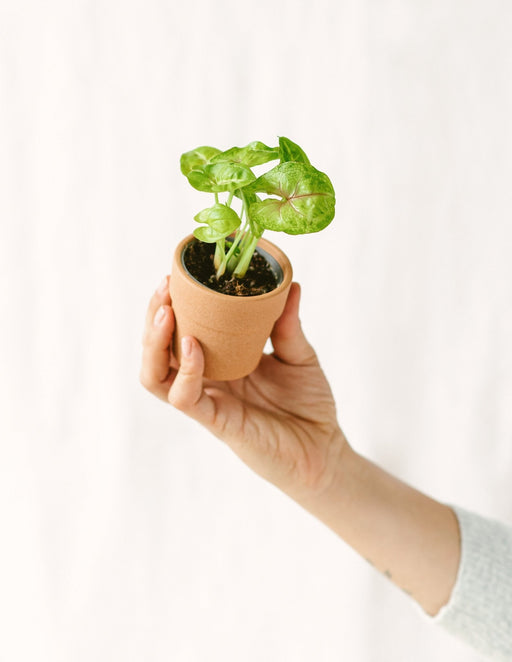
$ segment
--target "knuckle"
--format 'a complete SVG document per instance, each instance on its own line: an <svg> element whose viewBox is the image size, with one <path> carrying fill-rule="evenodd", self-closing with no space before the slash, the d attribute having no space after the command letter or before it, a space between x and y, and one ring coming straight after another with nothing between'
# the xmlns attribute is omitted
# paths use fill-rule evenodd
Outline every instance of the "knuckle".
<svg viewBox="0 0 512 662"><path fill-rule="evenodd" d="M307 365L313 365L315 366L319 364L318 359L318 358L315 351L311 348L310 347L309 351L306 351L304 356L303 363Z"/></svg>
<svg viewBox="0 0 512 662"><path fill-rule="evenodd" d="M160 303L161 295L158 290L157 288L153 293L151 297L150 303L154 305L156 305L159 301Z"/></svg>
<svg viewBox="0 0 512 662"><path fill-rule="evenodd" d="M171 389L168 395L168 400L171 405L178 410L185 412L188 407L188 403L186 397L182 396L184 395L177 390Z"/></svg>
<svg viewBox="0 0 512 662"><path fill-rule="evenodd" d="M193 380L197 379L197 370L195 370L193 366L186 363L183 360L180 366L180 378L183 384L189 383Z"/></svg>
<svg viewBox="0 0 512 662"><path fill-rule="evenodd" d="M151 343L152 335L151 329L148 325L144 330L142 337L142 346L144 347L150 344Z"/></svg>
<svg viewBox="0 0 512 662"><path fill-rule="evenodd" d="M142 340L143 347L151 346L157 338L158 330L156 327L149 326L149 327L145 329Z"/></svg>
<svg viewBox="0 0 512 662"><path fill-rule="evenodd" d="M142 386L151 392L154 387L154 383L145 369L142 367L139 374L139 380Z"/></svg>
<svg viewBox="0 0 512 662"><path fill-rule="evenodd" d="M196 385L197 375L187 373L183 368L181 368L177 378L170 390L168 394L169 403L175 408L183 412L188 412L194 407L196 394Z"/></svg>

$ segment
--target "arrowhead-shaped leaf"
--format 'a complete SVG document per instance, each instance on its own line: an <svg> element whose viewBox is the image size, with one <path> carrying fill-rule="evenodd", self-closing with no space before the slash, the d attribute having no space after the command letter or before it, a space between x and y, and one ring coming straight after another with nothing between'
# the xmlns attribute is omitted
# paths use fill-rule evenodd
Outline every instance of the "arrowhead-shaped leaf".
<svg viewBox="0 0 512 662"><path fill-rule="evenodd" d="M255 141L244 147L234 147L213 157L211 163L229 162L240 163L250 167L260 165L279 158L280 154L278 147L273 148L266 146L263 142Z"/></svg>
<svg viewBox="0 0 512 662"><path fill-rule="evenodd" d="M237 189L245 186L255 180L255 177L251 170L245 165L233 163L212 163L206 165L199 169L195 169L189 172L187 177L191 185L198 190L211 193L222 192L233 192Z"/></svg>
<svg viewBox="0 0 512 662"><path fill-rule="evenodd" d="M195 216L194 220L200 223L205 223L206 225L194 230L194 236L200 240L208 243L212 243L228 236L239 227L241 221L236 211L224 204L218 203L211 207L204 209Z"/></svg>
<svg viewBox="0 0 512 662"><path fill-rule="evenodd" d="M282 163L290 161L311 164L307 156L300 146L285 137L279 137L279 144L280 162Z"/></svg>
<svg viewBox="0 0 512 662"><path fill-rule="evenodd" d="M252 203L249 208L249 214L251 221L266 229L293 234L302 234L320 231L332 221L335 211L335 196L333 187L328 177L309 164L293 162L286 162L279 165L257 179L248 188L248 192L263 193L279 197Z"/></svg>
<svg viewBox="0 0 512 662"><path fill-rule="evenodd" d="M216 148L207 146L202 146L182 154L180 161L181 172L186 176L193 170L201 168L209 162L211 158L220 153L220 150Z"/></svg>

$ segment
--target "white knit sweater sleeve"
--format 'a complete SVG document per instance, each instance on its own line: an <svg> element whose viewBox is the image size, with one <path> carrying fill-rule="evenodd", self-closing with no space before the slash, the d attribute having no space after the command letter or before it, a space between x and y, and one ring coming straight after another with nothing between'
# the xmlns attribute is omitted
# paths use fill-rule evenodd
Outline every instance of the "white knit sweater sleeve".
<svg viewBox="0 0 512 662"><path fill-rule="evenodd" d="M485 518L461 508L452 506L459 522L461 537L461 559L456 582L449 601L434 618L435 622L485 655L491 660L512 662L512 528L500 522Z"/></svg>

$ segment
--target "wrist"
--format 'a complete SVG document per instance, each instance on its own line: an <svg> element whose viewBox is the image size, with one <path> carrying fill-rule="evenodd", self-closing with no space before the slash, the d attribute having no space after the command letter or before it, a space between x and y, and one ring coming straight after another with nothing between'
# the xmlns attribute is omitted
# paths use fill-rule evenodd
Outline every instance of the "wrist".
<svg viewBox="0 0 512 662"><path fill-rule="evenodd" d="M350 485L353 484L352 474L357 471L357 455L348 442L340 427L336 427L323 455L322 466L316 471L311 473L312 478L306 482L295 487L292 493L287 493L303 507L324 521L323 514L326 508L330 508L334 504L338 504L347 497L350 490Z"/></svg>

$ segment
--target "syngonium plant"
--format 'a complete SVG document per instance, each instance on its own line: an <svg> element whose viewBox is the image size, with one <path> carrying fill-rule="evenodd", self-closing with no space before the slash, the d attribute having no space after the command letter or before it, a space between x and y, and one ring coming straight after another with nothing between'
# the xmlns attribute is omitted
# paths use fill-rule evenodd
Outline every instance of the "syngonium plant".
<svg viewBox="0 0 512 662"><path fill-rule="evenodd" d="M183 154L180 160L181 171L196 190L215 194L215 204L199 212L194 218L201 226L195 229L193 234L200 241L216 244L214 259L217 280L223 275L244 278L259 239L265 230L281 231L292 235L316 232L325 228L333 220L335 208L335 196L333 187L327 175L313 167L305 153L297 144L284 137L279 137L279 147L269 147L257 140L244 147L234 147L224 151L208 146L202 146ZM264 164L277 159L280 163L258 178L250 168ZM234 196L242 201L240 214L232 206ZM219 198L219 193L227 194L223 203ZM269 197L262 199L261 193Z"/></svg>

